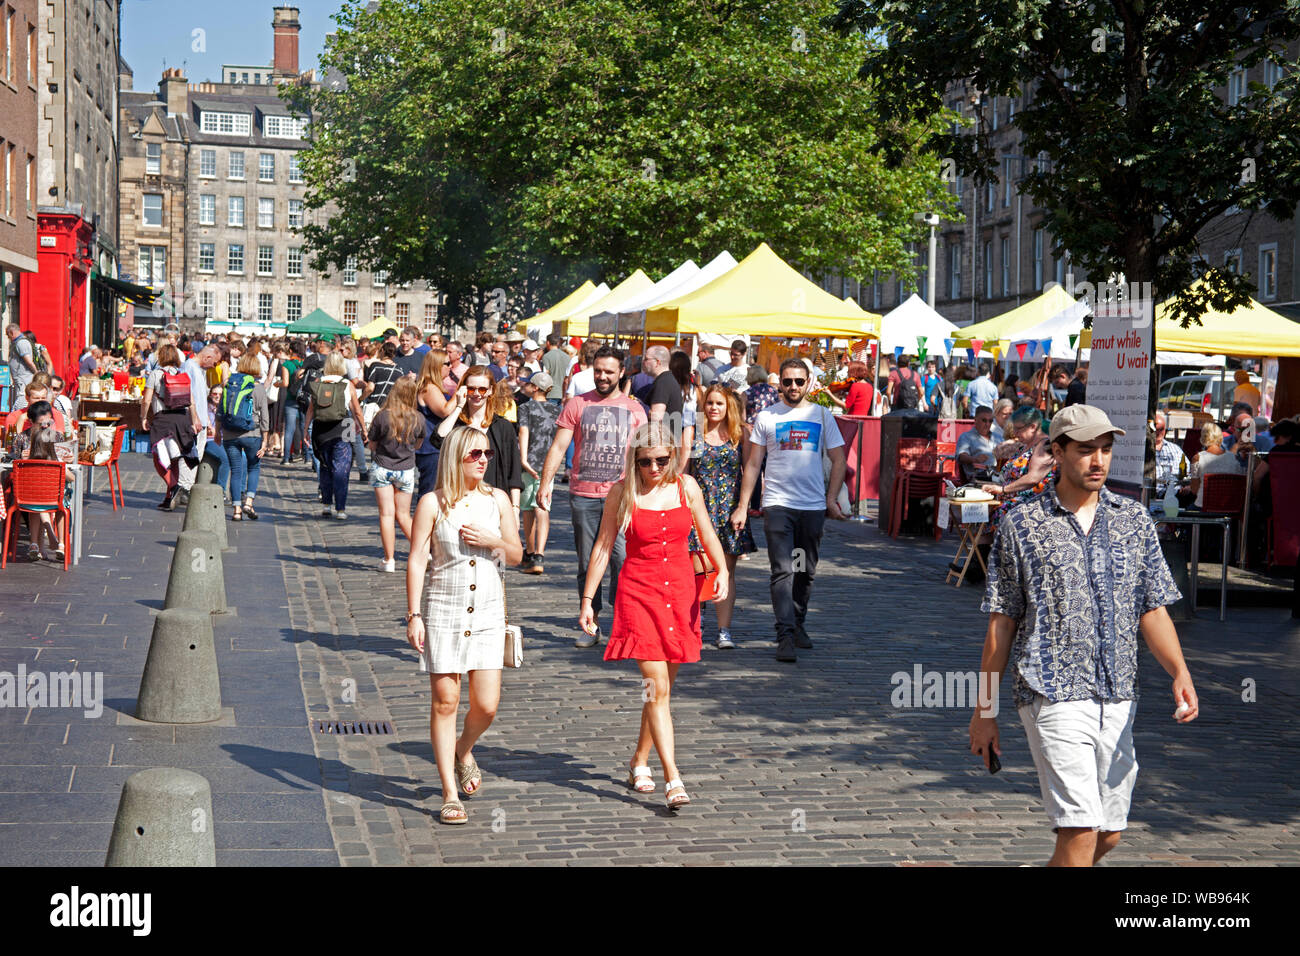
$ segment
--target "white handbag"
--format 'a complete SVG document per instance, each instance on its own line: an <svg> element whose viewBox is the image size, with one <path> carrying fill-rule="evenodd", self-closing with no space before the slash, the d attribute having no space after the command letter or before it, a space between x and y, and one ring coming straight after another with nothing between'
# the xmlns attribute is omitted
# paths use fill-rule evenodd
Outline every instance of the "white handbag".
<svg viewBox="0 0 1300 956"><path fill-rule="evenodd" d="M518 668L522 666L523 660L523 639L521 627L509 623L508 610L508 605L506 601L506 590L504 573L501 578L503 607L505 620L503 656L503 668Z"/></svg>

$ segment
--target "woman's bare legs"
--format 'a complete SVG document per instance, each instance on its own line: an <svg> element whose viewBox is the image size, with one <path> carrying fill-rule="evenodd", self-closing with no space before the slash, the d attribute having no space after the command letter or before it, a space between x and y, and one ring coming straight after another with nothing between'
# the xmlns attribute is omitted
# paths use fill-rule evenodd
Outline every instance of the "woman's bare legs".
<svg viewBox="0 0 1300 956"><path fill-rule="evenodd" d="M458 799L457 783L454 771L455 753L455 727L460 695L460 674L430 674L433 701L431 711L430 734L442 788L444 802Z"/></svg>
<svg viewBox="0 0 1300 956"><path fill-rule="evenodd" d="M379 514L379 523L382 549L385 560L393 560L395 555L395 513L394 490L392 484L374 488ZM409 535L409 527L404 525L403 530ZM408 525L410 520L409 514L405 517ZM409 499L406 506L409 513Z"/></svg>
<svg viewBox="0 0 1300 956"><path fill-rule="evenodd" d="M501 670L475 670L469 672L469 690L470 706L460 737L456 742L456 760L467 764L472 754L472 748L479 738L491 725L496 715L500 700L501 686Z"/></svg>
<svg viewBox="0 0 1300 956"><path fill-rule="evenodd" d="M676 779L678 775L675 759L673 730L669 706L671 689L680 664L660 661L638 661L642 677L642 693L643 705L640 731L632 763L632 767L648 765L651 744L659 754L666 781Z"/></svg>

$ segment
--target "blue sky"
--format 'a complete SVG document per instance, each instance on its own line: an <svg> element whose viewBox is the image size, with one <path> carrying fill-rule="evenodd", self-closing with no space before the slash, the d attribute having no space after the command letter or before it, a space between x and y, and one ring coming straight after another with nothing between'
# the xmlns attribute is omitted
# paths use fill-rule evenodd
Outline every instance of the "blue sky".
<svg viewBox="0 0 1300 956"><path fill-rule="evenodd" d="M122 55L134 73L135 89L156 88L164 67L183 67L189 82L220 81L222 63L271 64L273 43L271 23L273 8L278 5L297 6L302 29L299 38L299 70L316 68L325 35L338 27L331 16L343 7L343 0L204 0L122 0Z"/></svg>

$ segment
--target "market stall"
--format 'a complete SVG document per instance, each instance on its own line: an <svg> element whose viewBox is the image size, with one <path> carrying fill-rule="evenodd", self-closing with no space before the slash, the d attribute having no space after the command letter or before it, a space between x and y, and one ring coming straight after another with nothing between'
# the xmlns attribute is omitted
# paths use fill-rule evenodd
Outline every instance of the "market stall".
<svg viewBox="0 0 1300 956"><path fill-rule="evenodd" d="M641 270L637 269L630 275L603 296L588 304L583 305L554 323L555 331L566 336L577 336L585 339L589 333L589 320L591 316L608 311L615 311L628 301L654 286L654 281Z"/></svg>

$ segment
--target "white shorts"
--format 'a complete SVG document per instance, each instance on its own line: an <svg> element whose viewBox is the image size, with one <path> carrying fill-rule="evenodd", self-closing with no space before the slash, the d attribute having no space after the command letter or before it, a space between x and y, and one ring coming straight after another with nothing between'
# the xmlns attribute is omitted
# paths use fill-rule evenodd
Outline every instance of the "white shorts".
<svg viewBox="0 0 1300 956"><path fill-rule="evenodd" d="M1044 804L1053 827L1084 828L1106 831L1121 831L1127 828L1127 817L1138 768L1131 735L1136 709L1134 700L1104 702L1096 699L1052 703L1040 695L1032 704L1018 708L1038 775Z"/></svg>

